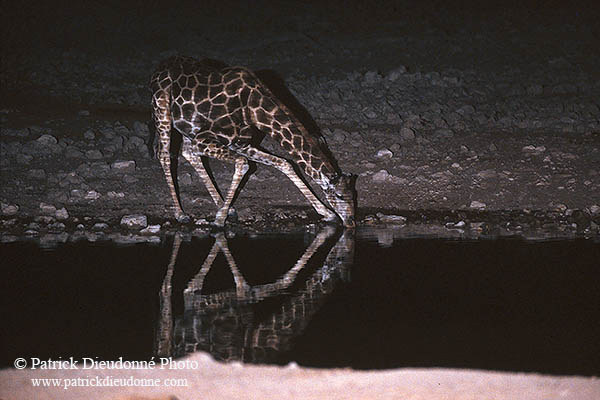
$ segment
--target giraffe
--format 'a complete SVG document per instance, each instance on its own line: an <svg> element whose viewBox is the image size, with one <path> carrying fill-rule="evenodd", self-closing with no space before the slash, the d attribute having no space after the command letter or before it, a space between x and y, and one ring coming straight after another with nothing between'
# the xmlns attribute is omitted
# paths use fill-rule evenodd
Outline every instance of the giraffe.
<svg viewBox="0 0 600 400"><path fill-rule="evenodd" d="M216 226L223 227L227 218L233 210L232 205L240 190L251 163L259 163L275 167L286 175L298 188L318 213L327 221L341 221L345 227L354 227L355 203L354 176L342 173L322 137L308 131L300 121L259 79L253 72L243 67L230 67L223 63L212 60L202 60L181 56L175 56L161 62L151 79L153 118L156 137L155 147L173 200L175 215L178 221L189 221L183 211L177 187L177 178L172 169L170 151L173 128L181 134L183 139L182 154L198 173L218 209L214 222ZM235 170L228 192L223 196L211 174L207 172L209 158L234 163ZM257 147L263 136L269 134L291 157L292 161L272 154ZM323 190L328 206L320 200L295 169L293 162Z"/></svg>

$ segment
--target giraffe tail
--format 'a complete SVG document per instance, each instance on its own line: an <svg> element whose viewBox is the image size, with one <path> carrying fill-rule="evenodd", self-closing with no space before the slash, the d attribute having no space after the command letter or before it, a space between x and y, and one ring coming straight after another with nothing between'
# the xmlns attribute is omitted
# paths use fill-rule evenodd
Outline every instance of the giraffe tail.
<svg viewBox="0 0 600 400"><path fill-rule="evenodd" d="M151 158L158 158L158 147L159 143L158 136L156 133L156 127L152 119L147 123L149 130L149 135L146 144L148 148L149 154Z"/></svg>

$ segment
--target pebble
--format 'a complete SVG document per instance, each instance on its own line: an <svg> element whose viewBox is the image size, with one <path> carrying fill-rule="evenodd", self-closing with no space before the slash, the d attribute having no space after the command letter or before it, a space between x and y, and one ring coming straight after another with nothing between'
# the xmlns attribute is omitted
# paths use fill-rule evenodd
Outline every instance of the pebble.
<svg viewBox="0 0 600 400"><path fill-rule="evenodd" d="M127 174L123 176L123 181L128 184L130 184L138 182L138 180L136 177Z"/></svg>
<svg viewBox="0 0 600 400"><path fill-rule="evenodd" d="M95 160L102 159L103 157L103 155L101 151L96 149L91 149L93 150L87 150L85 154L88 159Z"/></svg>
<svg viewBox="0 0 600 400"><path fill-rule="evenodd" d="M83 158L83 153L77 148L73 146L68 146L65 150L65 157L70 158Z"/></svg>
<svg viewBox="0 0 600 400"><path fill-rule="evenodd" d="M347 136L348 136L348 132L338 128L336 128L333 132L333 138L336 142L341 143L345 141Z"/></svg>
<svg viewBox="0 0 600 400"><path fill-rule="evenodd" d="M477 172L477 177L481 178L482 179L492 179L497 177L498 176L497 172L493 169L486 169L488 170L483 170L478 173Z"/></svg>
<svg viewBox="0 0 600 400"><path fill-rule="evenodd" d="M123 173L131 173L135 171L136 167L136 162L133 160L129 160L125 161L117 161L113 162L110 166L110 168L116 172Z"/></svg>
<svg viewBox="0 0 600 400"><path fill-rule="evenodd" d="M101 194L95 191L96 190L91 190L86 193L84 197L87 200L96 200L101 197Z"/></svg>
<svg viewBox="0 0 600 400"><path fill-rule="evenodd" d="M400 66L392 70L386 75L386 79L389 81L393 82L397 80L404 74L407 72L407 68L405 66L401 65Z"/></svg>
<svg viewBox="0 0 600 400"><path fill-rule="evenodd" d="M107 223L101 222L100 223L96 223L92 226L92 230L95 231L104 231L108 229L109 227Z"/></svg>
<svg viewBox="0 0 600 400"><path fill-rule="evenodd" d="M384 159L389 159L393 157L393 152L386 148L382 149L381 149L377 152L375 157L377 158Z"/></svg>
<svg viewBox="0 0 600 400"><path fill-rule="evenodd" d="M88 131L84 132L83 137L87 140L94 140L95 138L95 133L91 130L86 130Z"/></svg>
<svg viewBox="0 0 600 400"><path fill-rule="evenodd" d="M450 129L441 128L443 129L438 129L435 131L435 135L439 137L446 138L451 138L454 136L454 132Z"/></svg>
<svg viewBox="0 0 600 400"><path fill-rule="evenodd" d="M125 196L126 195L122 192L109 191L108 193L107 191L107 196L111 199L120 198L124 198Z"/></svg>
<svg viewBox="0 0 600 400"><path fill-rule="evenodd" d="M471 202L469 207L475 209L484 209L486 208L486 204L482 202L476 201L475 200Z"/></svg>
<svg viewBox="0 0 600 400"><path fill-rule="evenodd" d="M365 73L364 78L364 82L368 84L374 84L381 80L381 76L378 72L374 71L369 71Z"/></svg>
<svg viewBox="0 0 600 400"><path fill-rule="evenodd" d="M55 217L60 221L66 220L69 218L69 214L65 207L58 209L55 213Z"/></svg>
<svg viewBox="0 0 600 400"><path fill-rule="evenodd" d="M53 136L48 134L43 134L43 135L39 137L36 141L38 143L46 146L49 145L54 145L58 143L57 139Z"/></svg>
<svg viewBox="0 0 600 400"><path fill-rule="evenodd" d="M399 215L385 215L381 213L376 214L380 221L384 223L395 224L406 224L407 218L403 216Z"/></svg>
<svg viewBox="0 0 600 400"><path fill-rule="evenodd" d="M48 231L56 233L64 231L66 228L65 224L61 222L55 222L49 225L48 226Z"/></svg>
<svg viewBox="0 0 600 400"><path fill-rule="evenodd" d="M46 177L46 172L42 169L31 169L28 174L29 177L36 179L45 179Z"/></svg>
<svg viewBox="0 0 600 400"><path fill-rule="evenodd" d="M181 175L178 180L181 185L188 186L192 184L192 178L191 174L186 172Z"/></svg>
<svg viewBox="0 0 600 400"><path fill-rule="evenodd" d="M527 154L539 154L545 151L546 150L545 146L541 146L527 145L522 148L522 152L526 153Z"/></svg>
<svg viewBox="0 0 600 400"><path fill-rule="evenodd" d="M403 140L414 140L415 138L415 132L412 128L404 127L400 129L400 135Z"/></svg>
<svg viewBox="0 0 600 400"><path fill-rule="evenodd" d="M370 119L374 119L377 118L378 114L372 110L368 110L365 112L365 116Z"/></svg>
<svg viewBox="0 0 600 400"><path fill-rule="evenodd" d="M589 207L590 214L594 216L599 215L600 215L600 206L596 205L593 205Z"/></svg>
<svg viewBox="0 0 600 400"><path fill-rule="evenodd" d="M39 204L39 208L42 213L48 215L53 215L55 214L57 210L55 206L53 205L42 202Z"/></svg>
<svg viewBox="0 0 600 400"><path fill-rule="evenodd" d="M373 174L372 178L371 178L373 182L378 183L383 183L389 180L389 179L393 176L389 174L387 170L383 169L382 169L374 174Z"/></svg>
<svg viewBox="0 0 600 400"><path fill-rule="evenodd" d="M140 231L140 234L147 235L155 235L159 233L160 233L161 225L157 224L158 225L149 225L145 228Z"/></svg>
<svg viewBox="0 0 600 400"><path fill-rule="evenodd" d="M134 121L133 126L133 130L136 135L142 136L146 136L149 134L149 130L147 125L146 124L139 121Z"/></svg>
<svg viewBox="0 0 600 400"><path fill-rule="evenodd" d="M19 205L12 204L0 203L0 208L3 215L8 216L12 216L17 214L19 209Z"/></svg>
<svg viewBox="0 0 600 400"><path fill-rule="evenodd" d="M127 215L123 216L120 222L121 226L131 229L140 229L144 228L148 226L147 219L146 215L136 214L134 215Z"/></svg>

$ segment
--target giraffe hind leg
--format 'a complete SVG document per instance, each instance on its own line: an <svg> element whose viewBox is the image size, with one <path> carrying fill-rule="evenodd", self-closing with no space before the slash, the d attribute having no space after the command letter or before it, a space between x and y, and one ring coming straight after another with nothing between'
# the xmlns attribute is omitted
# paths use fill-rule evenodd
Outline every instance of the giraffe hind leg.
<svg viewBox="0 0 600 400"><path fill-rule="evenodd" d="M185 136L183 139L183 155L193 167L202 180L217 208L221 208L224 202L224 198L210 169L208 157L202 155L198 152L194 151L191 140ZM230 207L228 214L229 217L237 218L237 214L234 208Z"/></svg>

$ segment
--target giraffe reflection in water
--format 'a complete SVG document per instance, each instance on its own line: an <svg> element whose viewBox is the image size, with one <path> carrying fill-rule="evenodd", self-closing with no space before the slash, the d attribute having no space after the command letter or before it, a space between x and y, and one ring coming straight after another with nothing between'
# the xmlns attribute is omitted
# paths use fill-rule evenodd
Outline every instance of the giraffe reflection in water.
<svg viewBox="0 0 600 400"><path fill-rule="evenodd" d="M293 338L299 336L336 286L341 282L349 280L354 254L354 230L338 231L329 225L318 233L292 268L274 282L253 286L247 283L230 250L225 236L221 233L217 234L212 248L197 274L188 283L183 293L184 305L184 315L174 319L171 300L172 294L172 279L182 238L176 234L170 260L160 293L160 315L156 337L155 352L157 356L182 356L193 351L207 351L217 360L230 361L237 360L252 363L277 363L281 354L290 349ZM219 253L223 254L231 271L235 285L234 289L211 294L202 294L206 277ZM297 278L317 253L327 255L317 267L311 266L312 273L300 283ZM260 309L256 308L267 301L268 305Z"/></svg>

